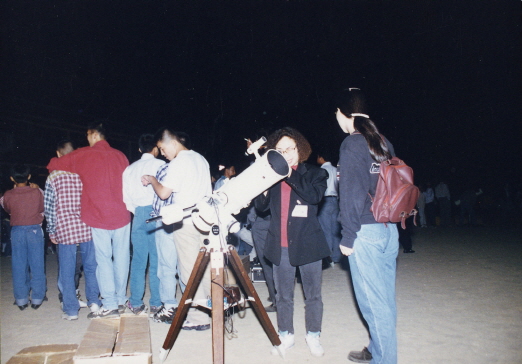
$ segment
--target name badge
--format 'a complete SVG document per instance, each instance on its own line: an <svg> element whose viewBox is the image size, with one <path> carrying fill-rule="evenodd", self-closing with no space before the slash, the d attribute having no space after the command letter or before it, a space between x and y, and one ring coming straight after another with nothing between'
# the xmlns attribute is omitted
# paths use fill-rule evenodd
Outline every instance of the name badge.
<svg viewBox="0 0 522 364"><path fill-rule="evenodd" d="M306 205L296 205L292 212L291 216L294 217L307 217L308 215L308 206Z"/></svg>

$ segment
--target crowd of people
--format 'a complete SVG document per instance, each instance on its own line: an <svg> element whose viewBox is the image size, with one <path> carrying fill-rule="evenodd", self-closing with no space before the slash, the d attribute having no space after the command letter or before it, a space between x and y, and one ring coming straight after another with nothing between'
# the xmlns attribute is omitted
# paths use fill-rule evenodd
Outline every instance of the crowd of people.
<svg viewBox="0 0 522 364"><path fill-rule="evenodd" d="M24 311L29 305L36 310L46 299L46 279L44 271L44 236L41 226L45 215L49 237L57 247L59 262L59 285L64 320L77 320L80 307L89 307L89 319L115 318L127 310L137 315L148 313L153 321L170 324L179 305L176 297L177 285L184 291L205 236L188 217L177 223L167 225L160 220L145 222L161 215L161 209L174 203L191 207L228 182L235 174L234 165L224 165L213 187L208 161L192 149L189 135L166 127L153 134L143 134L139 139L140 159L130 165L125 155L109 145L104 122L95 122L87 127L88 146L75 150L70 140L61 141L56 148L57 157L51 159L47 167L49 172L44 191L30 183L29 168L15 165L10 176L15 186L0 198L1 206L10 214L15 305ZM248 224L257 258L263 269L271 303L265 310L277 313L277 327L282 344L271 352L277 354L293 348L295 341L293 321L296 274L300 276L305 298L306 342L312 356L324 356L321 340L323 306L321 290L323 262L326 258L333 266L348 256L354 291L361 312L369 327L370 344L360 351L350 351L348 359L361 363L397 363L395 279L399 239L396 224L377 223L370 210L377 183L380 163L394 156L394 147L379 131L369 115L364 95L358 88L343 91L337 102L335 115L341 130L348 135L342 144L337 168L331 163L332 157L325 149L317 154L317 164L306 163L312 152L309 142L298 130L288 127L277 130L268 137L267 148L279 151L290 167L289 175L255 198L248 213ZM448 189L427 187L419 203L422 225L433 223L430 210L435 198L439 200L443 221L448 222L447 208L450 200ZM192 307L183 324L182 329L201 331L210 329L210 318L207 311ZM210 294L210 278L208 268L193 300L206 299ZM78 296L78 272L83 265L86 304ZM147 285L151 293L148 304L143 301ZM160 154L168 161L158 158Z"/></svg>

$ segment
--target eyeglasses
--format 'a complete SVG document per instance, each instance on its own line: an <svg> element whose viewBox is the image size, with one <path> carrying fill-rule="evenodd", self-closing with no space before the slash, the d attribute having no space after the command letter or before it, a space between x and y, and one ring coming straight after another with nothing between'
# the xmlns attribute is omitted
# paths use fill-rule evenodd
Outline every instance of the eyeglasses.
<svg viewBox="0 0 522 364"><path fill-rule="evenodd" d="M279 152L284 155L287 154L294 152L297 148L298 147L289 147L283 150L284 149L275 149Z"/></svg>

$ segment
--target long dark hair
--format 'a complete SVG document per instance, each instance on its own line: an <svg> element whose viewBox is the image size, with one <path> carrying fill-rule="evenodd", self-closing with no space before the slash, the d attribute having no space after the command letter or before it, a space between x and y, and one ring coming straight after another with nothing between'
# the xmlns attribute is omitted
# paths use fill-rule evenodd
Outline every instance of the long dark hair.
<svg viewBox="0 0 522 364"><path fill-rule="evenodd" d="M340 111L348 118L354 116L354 127L356 131L363 135L368 145L370 154L375 161L380 163L391 158L391 156L384 138L382 137L373 121L369 118L366 103L366 98L359 88L353 88L343 90L339 96L337 104ZM354 114L364 114L362 115L352 115Z"/></svg>

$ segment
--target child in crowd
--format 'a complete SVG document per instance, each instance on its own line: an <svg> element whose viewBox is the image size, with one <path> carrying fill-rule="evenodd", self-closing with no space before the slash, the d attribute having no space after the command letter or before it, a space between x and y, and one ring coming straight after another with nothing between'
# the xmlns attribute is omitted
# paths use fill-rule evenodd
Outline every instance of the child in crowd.
<svg viewBox="0 0 522 364"><path fill-rule="evenodd" d="M12 252L12 269L15 303L21 311L28 307L30 302L33 309L38 309L46 298L46 280L44 268L44 240L41 225L43 220L44 204L42 191L35 185L28 183L31 176L29 167L22 165L15 165L11 170L11 180L14 184L14 188L6 192L0 200L0 204L10 216Z"/></svg>

